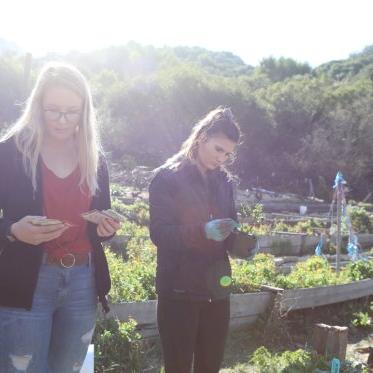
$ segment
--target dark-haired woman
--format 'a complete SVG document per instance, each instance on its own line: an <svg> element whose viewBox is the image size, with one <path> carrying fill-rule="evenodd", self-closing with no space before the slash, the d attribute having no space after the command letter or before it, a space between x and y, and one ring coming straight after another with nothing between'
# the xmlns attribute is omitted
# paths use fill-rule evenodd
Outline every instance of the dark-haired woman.
<svg viewBox="0 0 373 373"><path fill-rule="evenodd" d="M182 146L180 151L160 167L151 183L149 192L150 206L150 229L151 239L157 247L157 264L156 285L158 296L157 315L166 373L189 373L193 363L195 373L218 373L223 356L230 315L229 290L231 271L227 251L231 241L231 233L237 225L233 196L232 181L223 167L227 160L231 158L239 141L240 131L230 109L219 107L210 112L194 126L191 134Z"/></svg>

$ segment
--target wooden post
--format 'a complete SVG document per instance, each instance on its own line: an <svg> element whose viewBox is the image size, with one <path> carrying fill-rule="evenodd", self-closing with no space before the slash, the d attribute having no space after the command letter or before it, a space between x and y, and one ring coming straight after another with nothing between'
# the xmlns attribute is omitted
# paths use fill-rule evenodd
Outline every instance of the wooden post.
<svg viewBox="0 0 373 373"><path fill-rule="evenodd" d="M345 360L346 356L347 343L348 337L348 327L332 326L329 331L328 336L326 343L326 354L333 357L337 357L341 361Z"/></svg>
<svg viewBox="0 0 373 373"><path fill-rule="evenodd" d="M342 361L345 360L346 354L347 345L348 337L348 327L332 326L321 324L315 324L312 337L312 346L315 351L319 354L325 355L329 357L335 357Z"/></svg>
<svg viewBox="0 0 373 373"><path fill-rule="evenodd" d="M312 339L311 343L313 348L318 354L323 355L325 352L326 346L326 342L330 327L330 326L320 323L319 324L315 324L313 331Z"/></svg>

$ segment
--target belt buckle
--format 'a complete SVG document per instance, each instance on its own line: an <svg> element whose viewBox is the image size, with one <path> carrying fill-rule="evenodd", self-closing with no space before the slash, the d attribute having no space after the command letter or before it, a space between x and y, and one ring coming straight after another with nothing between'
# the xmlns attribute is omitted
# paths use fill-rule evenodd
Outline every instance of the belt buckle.
<svg viewBox="0 0 373 373"><path fill-rule="evenodd" d="M73 267L75 265L76 259L74 255L75 254L70 253L66 253L61 259L60 257L60 262L61 266L68 269ZM72 261L70 265L69 264L65 264L64 259L65 258L69 258L67 257L72 257Z"/></svg>

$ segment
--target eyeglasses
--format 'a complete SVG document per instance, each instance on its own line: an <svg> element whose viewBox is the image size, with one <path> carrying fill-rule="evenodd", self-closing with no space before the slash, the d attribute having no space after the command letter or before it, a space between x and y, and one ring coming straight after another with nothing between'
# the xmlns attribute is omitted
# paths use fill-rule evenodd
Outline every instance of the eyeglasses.
<svg viewBox="0 0 373 373"><path fill-rule="evenodd" d="M47 109L44 112L45 119L53 121L60 121L62 116L63 118L64 116L65 121L71 123L76 123L80 120L81 112L77 111L72 111L62 112L57 110Z"/></svg>

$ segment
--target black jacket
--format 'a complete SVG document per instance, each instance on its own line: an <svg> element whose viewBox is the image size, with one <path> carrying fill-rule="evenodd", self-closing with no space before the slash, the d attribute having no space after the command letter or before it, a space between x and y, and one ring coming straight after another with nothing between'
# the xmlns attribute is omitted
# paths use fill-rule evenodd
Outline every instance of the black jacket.
<svg viewBox="0 0 373 373"><path fill-rule="evenodd" d="M230 238L221 243L205 238L204 225L211 219L230 217L237 220L234 203L232 183L225 172L216 170L208 173L207 183L203 178L197 167L188 161L179 169L175 170L164 168L157 173L151 183L149 191L150 213L150 235L153 242L157 247L157 261L156 288L159 297L177 298L195 300L213 300L225 298L229 293L229 288L221 285L223 276L231 276L231 270L227 250L230 243Z"/></svg>
<svg viewBox="0 0 373 373"><path fill-rule="evenodd" d="M16 147L14 141L10 139L0 144L0 208L4 212L0 220L0 306L31 309L34 291L36 286L43 253L43 249L39 246L29 244L19 241L11 242L7 239L6 235L11 224L28 215L43 215L40 167L38 167L38 188L34 193L31 181L24 171L22 156ZM97 294L105 310L108 310L106 296L110 289L110 279L107 262L101 243L102 239L96 234L96 225L88 223L88 234L92 245L95 268L95 275ZM92 198L91 209L110 209L110 197L108 171L105 159L101 155L98 172L98 178L99 192Z"/></svg>

